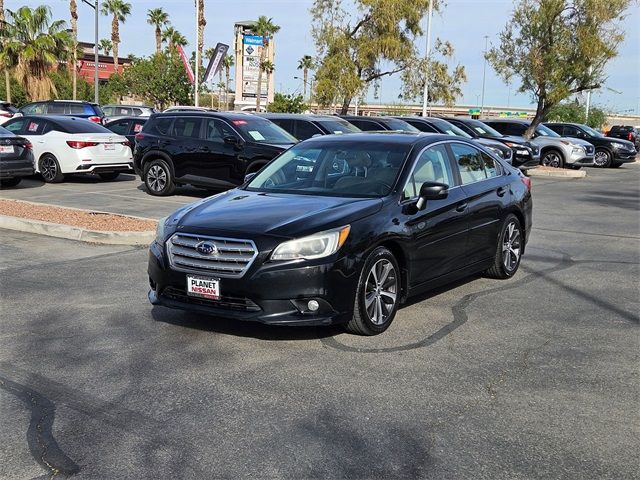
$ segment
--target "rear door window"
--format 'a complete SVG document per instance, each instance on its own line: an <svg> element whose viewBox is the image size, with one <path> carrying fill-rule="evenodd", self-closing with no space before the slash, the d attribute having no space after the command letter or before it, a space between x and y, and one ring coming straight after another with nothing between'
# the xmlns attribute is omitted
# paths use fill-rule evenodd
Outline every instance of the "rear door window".
<svg viewBox="0 0 640 480"><path fill-rule="evenodd" d="M164 136L171 134L171 126L173 122L174 118L172 116L167 118L159 118L154 121L152 127L151 132L157 134Z"/></svg>
<svg viewBox="0 0 640 480"><path fill-rule="evenodd" d="M290 134L294 136L299 139L301 139L300 138L296 136L295 128L295 123L294 121L290 119L285 119L278 118L274 119L268 119Z"/></svg>
<svg viewBox="0 0 640 480"><path fill-rule="evenodd" d="M347 120L361 130L364 131L368 131L385 130L380 125L375 122L367 120L353 119L355 120Z"/></svg>
<svg viewBox="0 0 640 480"><path fill-rule="evenodd" d="M62 115L66 113L65 110L65 104L60 102L53 102L48 106L47 113L51 114L55 114Z"/></svg>
<svg viewBox="0 0 640 480"><path fill-rule="evenodd" d="M201 118L193 117L187 117L183 118L177 118L174 123L173 128L174 135L178 137L196 138L200 138L200 131L202 120Z"/></svg>
<svg viewBox="0 0 640 480"><path fill-rule="evenodd" d="M314 125L309 121L305 120L298 120L295 122L296 126L296 132L294 136L300 140L305 140L314 136L315 135L322 135L323 133L319 128Z"/></svg>
<svg viewBox="0 0 640 480"><path fill-rule="evenodd" d="M20 134L27 120L28 119L21 118L17 118L19 119L12 120L4 125L4 128L15 134Z"/></svg>
<svg viewBox="0 0 640 480"><path fill-rule="evenodd" d="M114 123L108 126L107 128L113 132L120 135L124 135L128 134L129 126L129 120L123 120Z"/></svg>
<svg viewBox="0 0 640 480"><path fill-rule="evenodd" d="M45 104L43 103L37 103L29 105L28 105L22 108L22 113L26 115L37 114L44 114L46 113Z"/></svg>
<svg viewBox="0 0 640 480"><path fill-rule="evenodd" d="M493 177L498 176L498 171L495 162L490 156L485 154L479 150L469 145L457 143L452 143L451 148L458 167L462 183L464 185L487 179Z"/></svg>

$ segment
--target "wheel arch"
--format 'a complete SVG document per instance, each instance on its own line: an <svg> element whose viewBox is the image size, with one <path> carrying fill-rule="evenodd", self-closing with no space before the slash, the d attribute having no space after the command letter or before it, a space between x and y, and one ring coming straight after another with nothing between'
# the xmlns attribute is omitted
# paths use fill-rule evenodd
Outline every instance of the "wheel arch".
<svg viewBox="0 0 640 480"><path fill-rule="evenodd" d="M523 237L527 235L525 231L526 227L526 221L524 213L516 206L512 206L508 211L507 209L504 219L507 215L511 214L515 215L518 219L521 225ZM526 243L524 240L522 243L522 254L526 253L525 252L526 247Z"/></svg>
<svg viewBox="0 0 640 480"><path fill-rule="evenodd" d="M409 285L409 262L404 249L398 241L393 239L384 239L372 246L371 251L378 247L385 247L393 254L400 268L401 292L401 296L400 301L401 303L405 301L408 295Z"/></svg>
<svg viewBox="0 0 640 480"><path fill-rule="evenodd" d="M558 153L562 158L564 163L566 163L566 155L562 148L552 145L550 146L546 146L541 148L540 151L540 155L541 161L543 156L544 155L551 151Z"/></svg>
<svg viewBox="0 0 640 480"><path fill-rule="evenodd" d="M153 160L157 159L161 159L165 161L168 165L172 172L171 172L175 177L175 168L172 160L170 156L162 151L156 150L150 150L143 155L140 162L140 166L141 176L144 175L145 164Z"/></svg>

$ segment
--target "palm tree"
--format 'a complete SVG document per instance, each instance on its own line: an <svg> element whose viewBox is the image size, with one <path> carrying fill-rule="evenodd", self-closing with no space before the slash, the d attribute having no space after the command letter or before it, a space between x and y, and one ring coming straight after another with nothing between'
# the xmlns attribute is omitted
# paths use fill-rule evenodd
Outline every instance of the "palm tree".
<svg viewBox="0 0 640 480"><path fill-rule="evenodd" d="M56 92L54 84L48 74L62 60L68 57L68 52L72 45L72 37L66 29L66 24L63 20L51 21L51 9L46 6L40 6L33 9L25 6L15 11L7 10L7 18L4 25L5 40L0 56L0 62L4 65L15 66L15 77L22 86L30 100L48 99Z"/></svg>
<svg viewBox="0 0 640 480"><path fill-rule="evenodd" d="M297 69L303 71L303 99L307 100L306 99L307 95L308 71L314 69L314 62L312 57L308 55L305 55L299 60Z"/></svg>
<svg viewBox="0 0 640 480"><path fill-rule="evenodd" d="M72 86L73 84L72 92L73 100L77 99L77 23L78 17L77 8L77 4L76 0L70 0L69 3L70 15L70 19L72 34L73 45L72 48Z"/></svg>
<svg viewBox="0 0 640 480"><path fill-rule="evenodd" d="M168 26L170 23L168 14L161 8L148 9L147 19L147 23L151 25L155 26L156 53L160 53L162 46L162 28Z"/></svg>
<svg viewBox="0 0 640 480"><path fill-rule="evenodd" d="M167 42L170 53L174 53L177 46L186 46L188 42L184 36L178 31L173 27L169 26L163 31L162 36L162 40Z"/></svg>
<svg viewBox="0 0 640 480"><path fill-rule="evenodd" d="M99 50L102 50L105 56L109 56L109 53L112 51L113 45L111 41L107 39L101 39L99 43Z"/></svg>
<svg viewBox="0 0 640 480"><path fill-rule="evenodd" d="M229 93L230 75L230 70L234 65L234 56L226 54L222 60L222 64L225 70L226 84L225 82L226 87L225 104L225 110L229 110L229 104L228 97Z"/></svg>
<svg viewBox="0 0 640 480"><path fill-rule="evenodd" d="M204 30L206 25L204 0L195 0L198 13L197 26L198 24L197 33L197 51L198 51L201 64L202 64L202 55L204 47Z"/></svg>
<svg viewBox="0 0 640 480"><path fill-rule="evenodd" d="M273 23L272 18L268 18L265 16L260 16L252 29L254 33L262 37L262 47L260 53L260 66L262 66L265 61L267 49L270 44L274 34L278 32L280 28L279 26ZM256 111L260 111L261 96L262 90L262 78L263 68L258 69L258 79L256 93Z"/></svg>
<svg viewBox="0 0 640 480"><path fill-rule="evenodd" d="M125 23L126 19L131 13L131 4L126 2L123 0L103 0L102 8L101 10L103 15L107 16L112 15L112 27L111 40L113 44L113 56L115 73L118 73L118 57L120 40L119 31L119 23Z"/></svg>
<svg viewBox="0 0 640 480"><path fill-rule="evenodd" d="M264 71L266 73L267 77L267 85L270 85L270 78L273 73L275 69L274 63L269 60L264 60L260 65L260 71ZM265 110L268 106L268 97L267 95L267 99L265 102Z"/></svg>
<svg viewBox="0 0 640 480"><path fill-rule="evenodd" d="M9 64L5 62L0 62L0 66L4 70L6 95L6 101L11 103L11 91L10 86L11 80L9 68ZM4 0L0 0L0 25L4 26L5 24L4 4ZM0 56L4 48L4 38L2 34L5 32L3 28L0 32Z"/></svg>

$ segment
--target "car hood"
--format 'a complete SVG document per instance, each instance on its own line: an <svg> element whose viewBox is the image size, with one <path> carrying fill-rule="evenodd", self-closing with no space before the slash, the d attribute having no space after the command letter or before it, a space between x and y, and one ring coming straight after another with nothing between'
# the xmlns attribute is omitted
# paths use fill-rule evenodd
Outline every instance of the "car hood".
<svg viewBox="0 0 640 480"><path fill-rule="evenodd" d="M611 137L600 137L597 139L601 141L604 140L607 144L617 143L625 145L626 149L629 150L633 148L634 150L636 145L632 142L621 138Z"/></svg>
<svg viewBox="0 0 640 480"><path fill-rule="evenodd" d="M249 144L259 149L263 152L270 152L274 157L278 155L289 148L294 145L294 143L288 144L275 144L252 142L246 142Z"/></svg>
<svg viewBox="0 0 640 480"><path fill-rule="evenodd" d="M361 218L375 213L382 208L382 199L369 199L255 192L238 189L233 189L193 204L178 213L183 213L177 224L177 230L185 232L231 235L242 238L254 238L258 236L267 235L288 238L296 238L317 232L351 223Z"/></svg>

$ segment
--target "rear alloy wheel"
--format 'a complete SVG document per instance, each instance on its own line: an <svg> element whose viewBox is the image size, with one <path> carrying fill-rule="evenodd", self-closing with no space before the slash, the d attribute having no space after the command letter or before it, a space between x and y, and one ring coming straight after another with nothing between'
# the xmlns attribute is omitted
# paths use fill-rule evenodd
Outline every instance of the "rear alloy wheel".
<svg viewBox="0 0 640 480"><path fill-rule="evenodd" d="M103 173L98 173L98 176L104 181L110 181L114 180L119 177L119 172L107 172Z"/></svg>
<svg viewBox="0 0 640 480"><path fill-rule="evenodd" d="M517 271L520 263L524 242L524 238L521 225L519 220L514 214L509 214L504 220L498 240L493 266L484 273L490 277L500 279L506 279L512 277Z"/></svg>
<svg viewBox="0 0 640 480"><path fill-rule="evenodd" d="M357 289L354 308L354 315L347 325L347 330L353 333L363 335L374 335L384 332L390 325L397 311L400 294L400 270L393 254L386 247L378 247L368 256L362 271Z"/></svg>
<svg viewBox="0 0 640 480"><path fill-rule="evenodd" d="M547 166L555 168L563 168L564 162L562 155L557 150L551 150L544 153L541 159L541 163L543 166Z"/></svg>
<svg viewBox="0 0 640 480"><path fill-rule="evenodd" d="M20 177L15 177L11 178L7 178L0 180L0 186L5 187L12 187L16 186L21 182L22 178Z"/></svg>
<svg viewBox="0 0 640 480"><path fill-rule="evenodd" d="M145 165L144 176L145 183L148 193L155 196L164 196L171 195L176 188L170 166L163 159L155 159Z"/></svg>
<svg viewBox="0 0 640 480"><path fill-rule="evenodd" d="M611 166L612 162L612 155L606 150L602 149L598 149L595 153L594 159L594 163L596 167L601 168L607 168Z"/></svg>
<svg viewBox="0 0 640 480"><path fill-rule="evenodd" d="M39 161L39 171L43 179L47 183L59 183L64 180L64 176L60 169L59 164L57 160L53 155L49 154L45 154Z"/></svg>

